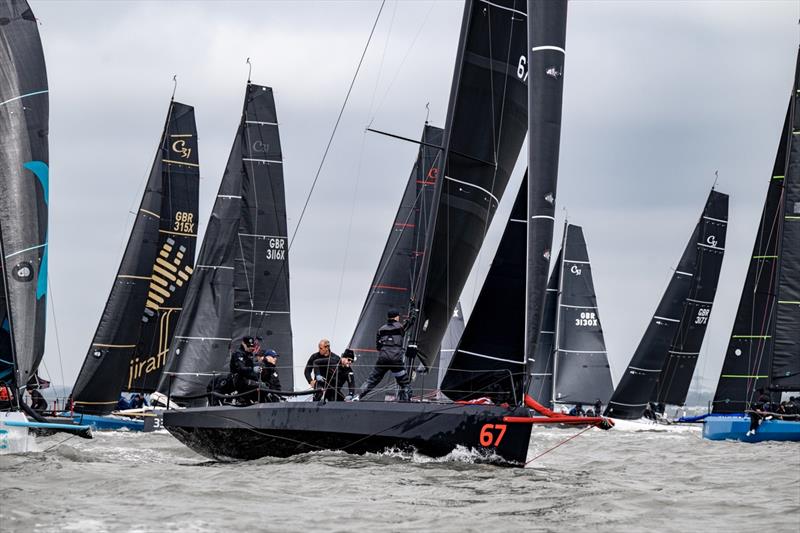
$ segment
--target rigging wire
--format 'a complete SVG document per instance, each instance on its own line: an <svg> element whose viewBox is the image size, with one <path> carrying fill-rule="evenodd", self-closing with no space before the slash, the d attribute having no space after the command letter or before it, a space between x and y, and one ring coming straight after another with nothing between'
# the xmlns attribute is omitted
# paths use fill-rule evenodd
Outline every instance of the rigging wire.
<svg viewBox="0 0 800 533"><path fill-rule="evenodd" d="M60 339L58 327L56 319L57 313L56 315L54 295L50 278L47 279L49 295L50 305L53 322L53 326L55 334L57 351L60 370L61 384L64 385L66 384L63 366L63 360L60 342Z"/></svg>
<svg viewBox="0 0 800 533"><path fill-rule="evenodd" d="M376 28L386 2L386 0L382 0L381 4L354 74L329 139L307 196L288 246L287 251L290 250L297 235L325 162L351 93L356 81Z"/></svg>
<svg viewBox="0 0 800 533"><path fill-rule="evenodd" d="M332 329L332 336L336 338L336 331L341 304L341 297L352 235L352 229L358 194L358 190L362 171L364 153L367 130L365 129L362 133L361 145L359 151L358 160L353 189L353 194L349 216L345 247L336 300L336 306ZM396 1L385 39L384 46L372 95L367 116L371 116L384 65L387 51L394 23L398 2Z"/></svg>

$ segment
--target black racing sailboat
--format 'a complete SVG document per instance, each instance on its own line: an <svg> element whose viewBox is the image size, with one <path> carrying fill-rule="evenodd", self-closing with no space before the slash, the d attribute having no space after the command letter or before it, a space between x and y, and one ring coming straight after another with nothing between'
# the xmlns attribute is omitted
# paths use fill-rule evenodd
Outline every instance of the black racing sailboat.
<svg viewBox="0 0 800 533"><path fill-rule="evenodd" d="M157 389L179 403L186 403L203 396L213 375L228 373L231 347L235 348L244 336L261 337L264 347L274 349L281 355L280 380L285 389L293 389L292 344L289 298L289 274L283 164L276 108L272 88L248 83L241 118L184 304L167 357L166 370Z"/></svg>
<svg viewBox="0 0 800 533"><path fill-rule="evenodd" d="M711 189L702 213L658 306L627 368L610 399L605 414L614 418L635 419L642 417L648 404L656 399L683 404L704 337L715 295L725 246L728 212L728 195Z"/></svg>
<svg viewBox="0 0 800 533"><path fill-rule="evenodd" d="M36 374L44 353L48 283L49 173L49 92L43 50L35 17L26 0L7 0L0 5L0 126L0 453L23 452L30 450L29 428L65 431L91 438L91 431L85 426L49 423L23 401L25 388L39 388L41 382Z"/></svg>
<svg viewBox="0 0 800 533"><path fill-rule="evenodd" d="M781 392L800 391L800 105L800 53L798 53L794 84L761 217L749 267L712 407L712 413L742 413L750 409L759 397L759 389L770 395L773 402L779 401Z"/></svg>
<svg viewBox="0 0 800 533"><path fill-rule="evenodd" d="M128 242L102 315L72 393L74 410L82 414L105 415L116 409L122 391L153 392L158 382L194 267L199 195L199 171L196 127L193 107L172 100L170 104L156 154Z"/></svg>
<svg viewBox="0 0 800 533"><path fill-rule="evenodd" d="M393 225L349 345L357 357L354 367L355 381L359 385L366 380L377 359L377 351L375 347L375 333L385 321L389 310L395 309L408 316L413 298L413 291L420 275L425 249L428 221L431 216L434 187L438 179L443 156L441 148L443 130L425 123L418 155L402 197ZM377 390L394 390L392 381L387 377L377 386ZM415 388L427 389L425 382L417 382Z"/></svg>
<svg viewBox="0 0 800 533"><path fill-rule="evenodd" d="M551 241L560 127L567 1L530 0L527 4L518 0L467 0L465 9L448 114L444 131L445 175L436 182L422 270L415 292L420 309L419 328L414 334L423 364L432 367L465 280L483 240L487 225L503 193L526 130L525 82L538 112L528 115L531 143L529 157L533 159L528 218L548 217L550 223L529 232L528 248L541 264L528 274L528 318L537 320L534 329L538 334L538 308L543 302ZM175 436L197 452L216 458L282 457L322 449L335 449L354 453L379 452L388 448L413 449L430 456L444 456L459 446L501 459L512 465L524 465L533 419L521 399L515 404L362 401L358 402L285 402L260 404L244 407L222 406L165 411L164 426ZM545 277L538 276L543 265Z"/></svg>
<svg viewBox="0 0 800 533"><path fill-rule="evenodd" d="M555 277L558 281L555 303L554 331L552 341L553 346L550 354L542 354L545 359L545 367L552 367L551 404L595 404L598 400L603 404L607 403L613 391L613 387L591 270L587 247L582 228L571 224L565 224L562 249L551 280ZM543 327L539 337L547 331Z"/></svg>

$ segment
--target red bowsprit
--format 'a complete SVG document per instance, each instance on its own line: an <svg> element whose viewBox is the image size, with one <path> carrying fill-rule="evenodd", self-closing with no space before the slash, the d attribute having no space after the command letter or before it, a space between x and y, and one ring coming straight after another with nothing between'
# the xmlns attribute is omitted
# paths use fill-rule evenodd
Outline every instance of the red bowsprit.
<svg viewBox="0 0 800 533"><path fill-rule="evenodd" d="M555 412L543 406L528 395L525 395L525 405L542 415L541 417L529 417L507 416L502 419L505 423L542 424L590 425L598 427L605 430L611 429L614 425L613 421L604 417L587 417L567 415Z"/></svg>

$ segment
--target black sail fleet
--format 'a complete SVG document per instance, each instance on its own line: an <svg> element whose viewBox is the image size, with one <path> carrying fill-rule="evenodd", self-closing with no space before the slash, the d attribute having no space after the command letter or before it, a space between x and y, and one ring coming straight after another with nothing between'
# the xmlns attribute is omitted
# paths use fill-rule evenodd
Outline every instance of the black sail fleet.
<svg viewBox="0 0 800 533"><path fill-rule="evenodd" d="M714 413L740 413L750 409L753 403L759 400L759 390L770 393L773 401L779 400L782 391L800 391L800 264L800 108L798 100L800 96L800 52L798 52L794 82L773 168L770 179L750 262L712 407Z"/></svg>
<svg viewBox="0 0 800 533"><path fill-rule="evenodd" d="M49 108L47 74L36 18L25 0L13 0L0 3L0 70L3 74L0 79L0 264L3 270L0 279L0 382L21 389L34 379L44 351L46 310L48 286L48 227L49 153L48 146Z"/></svg>
<svg viewBox="0 0 800 533"><path fill-rule="evenodd" d="M704 337L714 298L724 251L727 226L728 196L712 189L699 219L658 306L643 336L609 402L605 415L625 419L639 419L649 403L662 394L668 394L671 389L671 381L677 374L679 365L690 364L693 370ZM665 368L671 371L669 376L663 376ZM681 370L681 375L686 376L687 370Z"/></svg>
<svg viewBox="0 0 800 533"><path fill-rule="evenodd" d="M196 267L168 355L165 372L157 389L179 402L203 395L213 374L228 373L230 349L236 349L243 336L262 337L262 347L274 349L280 353L279 378L284 389L293 389L292 344L289 297L289 270L283 163L275 101L271 87L248 83L241 118L197 261Z"/></svg>
<svg viewBox="0 0 800 533"><path fill-rule="evenodd" d="M114 283L72 393L76 412L105 415L115 409L121 391L153 392L160 376L193 270L197 231L197 218L199 195L199 171L196 127L193 107L171 100L159 146Z"/></svg>

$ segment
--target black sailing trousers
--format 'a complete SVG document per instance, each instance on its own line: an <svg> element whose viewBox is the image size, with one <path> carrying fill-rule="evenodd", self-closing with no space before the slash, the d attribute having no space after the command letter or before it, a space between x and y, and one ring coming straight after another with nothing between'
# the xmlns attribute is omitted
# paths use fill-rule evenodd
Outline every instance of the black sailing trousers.
<svg viewBox="0 0 800 533"><path fill-rule="evenodd" d="M391 372L396 381L400 391L397 399L402 402L407 402L411 401L412 391L410 386L411 378L405 367L403 353L388 353L381 351L374 367L367 381L363 384L358 397L362 399L368 394L379 384L387 372Z"/></svg>

